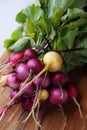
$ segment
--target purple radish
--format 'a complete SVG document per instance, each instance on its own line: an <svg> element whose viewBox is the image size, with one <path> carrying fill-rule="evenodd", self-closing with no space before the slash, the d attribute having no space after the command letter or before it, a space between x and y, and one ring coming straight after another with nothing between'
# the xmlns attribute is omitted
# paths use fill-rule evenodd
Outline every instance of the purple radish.
<svg viewBox="0 0 87 130"><path fill-rule="evenodd" d="M31 100L29 99L24 99L21 103L22 106L24 110L28 110L27 111L31 109L33 104Z"/></svg>
<svg viewBox="0 0 87 130"><path fill-rule="evenodd" d="M56 105L65 103L68 99L68 95L67 91L60 88L53 88L52 90L51 88L49 99L50 97L50 102Z"/></svg>
<svg viewBox="0 0 87 130"><path fill-rule="evenodd" d="M67 82L67 78L66 74L65 74L61 72L58 72L54 74L52 80L53 85L56 86L63 85Z"/></svg>
<svg viewBox="0 0 87 130"><path fill-rule="evenodd" d="M26 80L29 75L29 71L27 65L23 63L20 63L16 68L17 77L18 79L23 81Z"/></svg>
<svg viewBox="0 0 87 130"><path fill-rule="evenodd" d="M18 81L16 73L12 73L8 75L7 82L8 87L12 88L13 89L17 89L19 85L19 79Z"/></svg>
<svg viewBox="0 0 87 130"><path fill-rule="evenodd" d="M43 65L40 60L33 58L35 59L30 59L27 63L28 68L29 70L33 70L35 74L39 73L43 68Z"/></svg>
<svg viewBox="0 0 87 130"><path fill-rule="evenodd" d="M24 56L27 58L32 59L33 58L37 58L37 54L36 51L30 48L28 49L24 52Z"/></svg>

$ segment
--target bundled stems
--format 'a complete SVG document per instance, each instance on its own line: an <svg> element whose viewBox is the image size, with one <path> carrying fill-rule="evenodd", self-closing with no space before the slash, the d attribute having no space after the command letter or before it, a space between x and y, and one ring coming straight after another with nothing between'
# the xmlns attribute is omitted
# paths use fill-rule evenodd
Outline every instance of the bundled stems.
<svg viewBox="0 0 87 130"><path fill-rule="evenodd" d="M38 46L34 47L38 49L37 53L39 53L37 54L41 53L42 49L43 51L47 50L45 49L49 47L50 50L53 50L51 46L50 41L49 39L45 38L46 42L41 46L40 47ZM80 47L78 48L74 48L62 50L56 50L56 52L61 53L73 52L77 51L81 51L85 49L84 47Z"/></svg>
<svg viewBox="0 0 87 130"><path fill-rule="evenodd" d="M43 45L41 46L35 46L36 49L38 49L37 52L39 54L42 52L40 51L45 51L47 47L48 48L51 50L52 50L52 48L50 44L50 41L46 38L45 37L45 41Z"/></svg>

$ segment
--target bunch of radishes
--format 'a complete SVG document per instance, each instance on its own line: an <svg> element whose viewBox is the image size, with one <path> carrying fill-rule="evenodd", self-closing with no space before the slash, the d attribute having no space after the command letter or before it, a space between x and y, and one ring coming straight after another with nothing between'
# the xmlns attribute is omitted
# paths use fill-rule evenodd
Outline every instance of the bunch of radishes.
<svg viewBox="0 0 87 130"><path fill-rule="evenodd" d="M59 106L68 101L69 97L73 98L76 103L78 106L80 112L81 118L82 116L80 106L77 102L75 97L77 95L75 87L71 84L69 84L67 88L66 83L69 81L67 76L65 73L61 72L63 65L63 60L60 54L56 52L52 51L47 52L44 56L43 61L40 60L38 55L36 51L35 50L30 48L31 49L28 49L24 52L16 52L11 54L9 59L9 63L3 65L1 68L0 72L3 73L3 70L8 69L6 68L11 67L13 68L13 72L4 76L2 76L0 83L5 82L2 84L6 85L12 89L11 93L10 94L10 101L5 106L1 108L0 112L1 118L2 118L4 114L11 105L15 103L21 103L23 108L30 111L28 116L25 120L25 121L32 115L30 114L34 115L34 110L37 109L38 105L45 101L47 101L51 104L55 105L59 105ZM37 120L36 121L34 117L35 122L38 123Z"/></svg>

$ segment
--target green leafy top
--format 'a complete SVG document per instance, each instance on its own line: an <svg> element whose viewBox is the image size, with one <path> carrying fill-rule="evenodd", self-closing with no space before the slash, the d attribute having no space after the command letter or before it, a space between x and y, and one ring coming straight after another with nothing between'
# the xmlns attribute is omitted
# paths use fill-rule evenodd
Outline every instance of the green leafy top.
<svg viewBox="0 0 87 130"><path fill-rule="evenodd" d="M16 17L16 21L21 25L11 34L11 38L4 41L4 45L8 50L13 51L23 51L27 48L29 47L40 46L43 44L44 38L47 38L50 42L50 44L52 48L52 50L60 51L65 63L63 70L63 71L67 72L74 68L75 66L83 65L81 64L87 63L87 23L86 0L82 1L83 0L38 0L38 5L32 4L34 5L29 6L18 13ZM81 50L77 49L79 51L75 51L74 52L75 48L82 48Z"/></svg>

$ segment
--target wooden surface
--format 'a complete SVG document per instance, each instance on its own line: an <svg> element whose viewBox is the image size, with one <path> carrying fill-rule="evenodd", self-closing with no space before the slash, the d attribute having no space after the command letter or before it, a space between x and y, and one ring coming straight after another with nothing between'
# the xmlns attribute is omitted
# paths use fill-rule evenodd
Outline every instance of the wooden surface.
<svg viewBox="0 0 87 130"><path fill-rule="evenodd" d="M67 121L65 122L61 113L62 112L59 112L58 108L55 108L51 110L48 111L47 110L43 119L42 126L41 130L87 130L87 119L81 119L79 115L78 109L75 104L71 101L64 106L64 107L67 119ZM6 113L4 117L0 123L0 130L35 130L35 124L32 118L32 116L26 123L22 123L23 119L24 120L28 113L22 110L20 104L15 104L17 105L12 106ZM77 96L79 103L80 101L81 107L86 117L87 111L87 65L83 66L85 67L78 68L74 71L70 73L70 77L74 84L76 85L78 93L78 98ZM11 90L9 88L5 87L4 88L0 87L0 106L1 106L6 103L6 102L9 98L9 94ZM1 57L0 62L1 63L6 59L7 55L8 54L4 54L4 55L5 56ZM42 112L39 114L42 115Z"/></svg>

